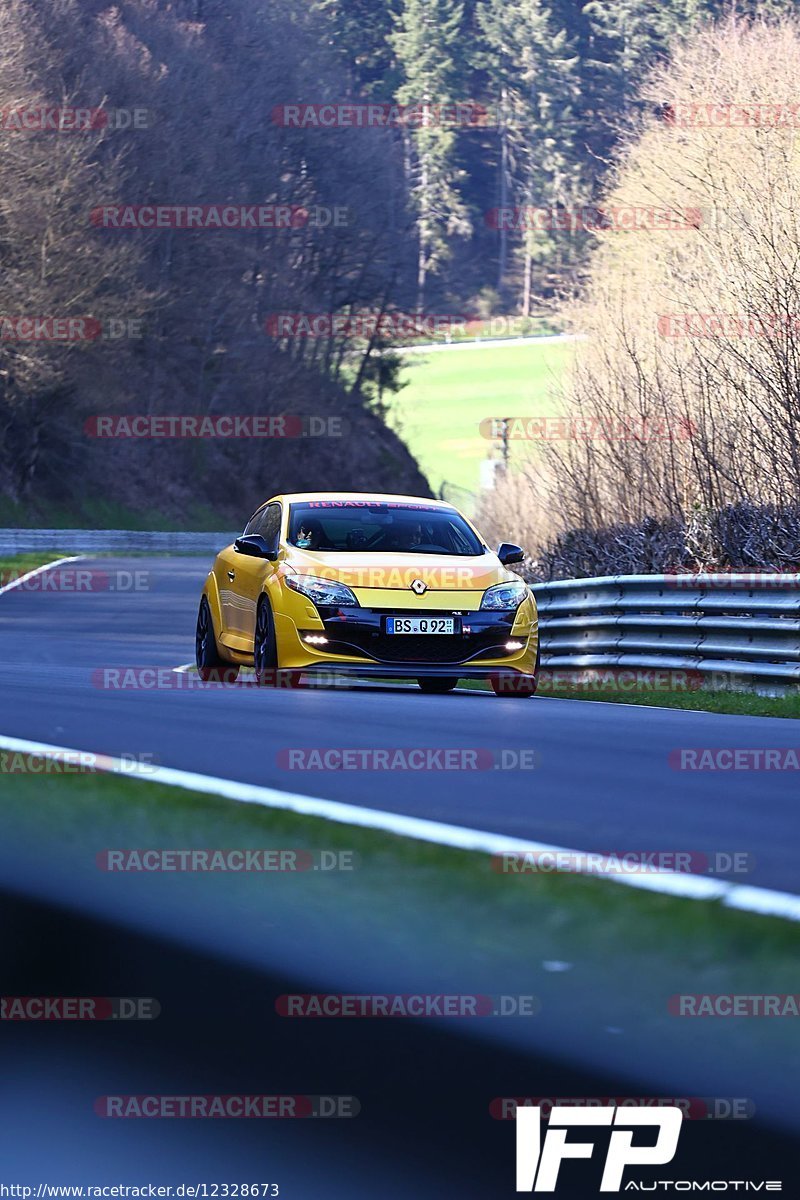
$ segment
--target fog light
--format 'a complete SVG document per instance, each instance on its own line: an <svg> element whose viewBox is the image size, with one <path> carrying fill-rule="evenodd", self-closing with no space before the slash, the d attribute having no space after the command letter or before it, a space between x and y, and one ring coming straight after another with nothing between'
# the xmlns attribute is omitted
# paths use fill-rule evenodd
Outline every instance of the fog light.
<svg viewBox="0 0 800 1200"><path fill-rule="evenodd" d="M308 634L303 636L304 642L310 645L322 645L327 644L328 640L324 635Z"/></svg>
<svg viewBox="0 0 800 1200"><path fill-rule="evenodd" d="M510 651L516 650L520 650L524 648L524 643L516 641L509 641L505 644L505 648Z"/></svg>

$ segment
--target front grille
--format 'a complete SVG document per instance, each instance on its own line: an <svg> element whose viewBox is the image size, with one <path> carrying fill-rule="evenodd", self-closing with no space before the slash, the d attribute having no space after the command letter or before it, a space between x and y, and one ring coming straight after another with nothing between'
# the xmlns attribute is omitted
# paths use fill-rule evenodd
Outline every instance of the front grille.
<svg viewBox="0 0 800 1200"><path fill-rule="evenodd" d="M371 662L403 664L455 665L492 658L502 658L514 653L505 649L505 644L512 636L512 629L517 614L513 611L498 613L468 611L464 612L393 608L392 615L450 617L470 628L470 632L451 635L389 635L385 634L386 611L359 607L341 608L320 608L325 634L330 641L324 649L326 655L364 656Z"/></svg>
<svg viewBox="0 0 800 1200"><path fill-rule="evenodd" d="M348 631L347 641L341 640L332 641L325 647L326 653L364 653L382 662L403 663L414 662L428 664L462 663L477 656L482 658L503 656L509 653L502 642L498 643L496 632L467 635L390 635Z"/></svg>

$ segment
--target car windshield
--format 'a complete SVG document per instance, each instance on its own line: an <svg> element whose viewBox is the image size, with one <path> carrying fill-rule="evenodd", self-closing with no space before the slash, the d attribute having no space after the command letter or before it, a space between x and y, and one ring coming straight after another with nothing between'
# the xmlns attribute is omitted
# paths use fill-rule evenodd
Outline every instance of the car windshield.
<svg viewBox="0 0 800 1200"><path fill-rule="evenodd" d="M290 511L288 542L298 548L330 552L441 554L460 556L475 556L484 553L484 547L464 519L455 510L431 506L375 501L319 501L293 504Z"/></svg>

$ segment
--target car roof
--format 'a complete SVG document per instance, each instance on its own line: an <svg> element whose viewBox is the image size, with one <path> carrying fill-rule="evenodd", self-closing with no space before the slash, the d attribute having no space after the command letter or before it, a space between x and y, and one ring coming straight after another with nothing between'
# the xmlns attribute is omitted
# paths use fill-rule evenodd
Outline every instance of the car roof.
<svg viewBox="0 0 800 1200"><path fill-rule="evenodd" d="M280 501L289 503L328 500L356 500L367 501L418 504L445 509L453 509L454 505L450 503L423 496L366 492L321 492L312 492L291 493L274 496L264 503Z"/></svg>

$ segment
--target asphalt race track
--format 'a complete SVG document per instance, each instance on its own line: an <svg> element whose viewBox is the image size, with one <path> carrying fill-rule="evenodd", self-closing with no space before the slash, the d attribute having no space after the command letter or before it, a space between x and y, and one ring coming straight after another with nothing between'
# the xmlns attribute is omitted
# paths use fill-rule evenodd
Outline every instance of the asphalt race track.
<svg viewBox="0 0 800 1200"><path fill-rule="evenodd" d="M152 995L163 1000L164 1018L148 1026L81 1027L0 1024L0 1052L24 1082L0 1097L0 1155L25 1183L40 1177L41 1145L48 1145L52 1182L116 1179L146 1159L158 1165L152 1176L179 1183L189 1162L212 1179L234 1161L255 1175L267 1159L296 1196L373 1197L373 1173L389 1162L393 1173L381 1196L512 1195L513 1129L488 1117L488 1099L498 1096L714 1096L752 1099L758 1121L686 1122L680 1177L721 1177L752 1162L754 1178L796 1178L796 1072L787 1067L785 1022L753 1022L731 1042L732 1024L680 1021L652 1028L652 1012L638 1000L636 956L550 975L528 945L515 949L502 978L483 976L480 950L454 951L445 909L414 914L414 880L398 884L396 940L376 940L368 924L324 922L315 941L301 892L285 893L273 876L256 919L241 920L227 880L113 877L98 871L91 853L81 874L57 839L37 834L33 848L0 837L0 945L4 993L23 995ZM478 692L426 697L414 687L382 686L110 690L97 686L99 668L161 667L168 681L186 682L171 669L193 660L196 611L207 559L83 559L92 591L52 590L47 577L0 595L0 734L111 755L150 754L162 765L589 851L746 852L755 869L735 881L798 893L793 833L797 788L792 772L677 772L669 766L669 752L684 747L778 748L795 745L795 723L554 699L503 700ZM255 1091L280 1089L362 1096L365 1113L345 1128L264 1132L253 1122L169 1122L99 1122L92 1115L92 1097L104 1093ZM275 994L323 989L342 991L535 993L543 999L538 1020L470 1022L456 1029L424 1022L283 1022L274 1015ZM441 771L289 771L281 766L281 751L297 747L491 749L498 755L535 751L536 769ZM677 963L667 983L669 992L692 988L693 966ZM569 1200L586 1200L594 1180L558 1189Z"/></svg>
<svg viewBox="0 0 800 1200"><path fill-rule="evenodd" d="M669 752L682 747L777 748L797 745L794 722L551 699L507 700L481 694L424 696L415 688L364 686L277 690L238 686L205 690L105 690L97 686L96 668L140 666L173 667L193 661L197 600L209 562L202 558L85 559L79 566L122 581L123 590L70 593L20 587L0 596L0 733L107 754L152 754L163 765L585 850L610 852L666 850L749 854L752 870L736 881L798 893L800 873L790 833L797 804L797 777L788 771L675 771L668 763ZM279 764L280 751L298 747L434 747L536 752L536 769L425 771L423 787L417 771L290 771ZM135 571L144 591L124 587Z"/></svg>

